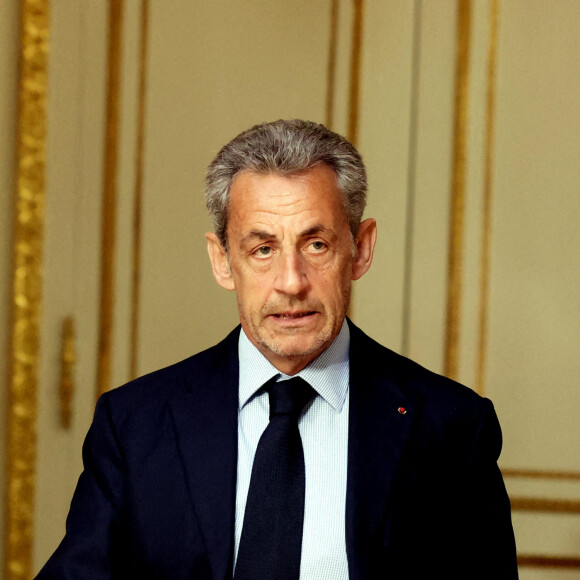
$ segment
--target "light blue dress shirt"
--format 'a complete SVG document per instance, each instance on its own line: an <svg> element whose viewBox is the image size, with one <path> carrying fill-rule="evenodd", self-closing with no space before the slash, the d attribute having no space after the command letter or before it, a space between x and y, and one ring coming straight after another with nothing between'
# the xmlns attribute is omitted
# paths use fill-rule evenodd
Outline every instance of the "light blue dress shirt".
<svg viewBox="0 0 580 580"><path fill-rule="evenodd" d="M306 408L299 421L299 428L303 444L306 474L304 523L300 580L348 580L345 531L345 515L347 472L349 385L349 356L350 334L346 320L337 338L321 355L296 375L307 381L318 392L311 406ZM235 560L238 551L253 461L258 442L269 421L269 401L267 393L255 394L265 382L277 375L283 380L290 378L276 369L250 341L242 329L239 340L239 397L238 454L235 529Z"/></svg>

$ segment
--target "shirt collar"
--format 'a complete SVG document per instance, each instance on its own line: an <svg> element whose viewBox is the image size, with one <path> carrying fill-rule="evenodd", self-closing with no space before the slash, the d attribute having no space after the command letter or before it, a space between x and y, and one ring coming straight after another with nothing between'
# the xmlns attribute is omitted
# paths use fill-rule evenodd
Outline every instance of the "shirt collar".
<svg viewBox="0 0 580 580"><path fill-rule="evenodd" d="M322 398L330 404L336 411L340 412L345 402L349 381L349 357L350 335L348 325L345 320L338 335L329 347L322 352L317 358L295 376L300 376L310 384ZM240 333L238 345L239 363L239 406L241 410L266 381L277 375L283 380L290 377L277 370L251 342L242 328Z"/></svg>

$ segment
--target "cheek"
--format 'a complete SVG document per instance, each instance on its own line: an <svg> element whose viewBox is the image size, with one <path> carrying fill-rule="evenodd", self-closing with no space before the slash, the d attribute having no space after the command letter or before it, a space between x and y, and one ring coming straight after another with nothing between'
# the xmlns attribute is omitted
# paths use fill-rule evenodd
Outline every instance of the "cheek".
<svg viewBox="0 0 580 580"><path fill-rule="evenodd" d="M350 291L351 281L349 276L345 275L343 270L339 272L329 271L323 272L319 271L316 277L316 282L313 286L321 299L325 301L329 304L333 304L338 308L344 305L345 300L348 300Z"/></svg>
<svg viewBox="0 0 580 580"><path fill-rule="evenodd" d="M240 305L244 306L246 310L259 307L265 300L269 294L269 286L268 276L262 275L255 272L250 272L246 273L234 272L233 278L238 301Z"/></svg>

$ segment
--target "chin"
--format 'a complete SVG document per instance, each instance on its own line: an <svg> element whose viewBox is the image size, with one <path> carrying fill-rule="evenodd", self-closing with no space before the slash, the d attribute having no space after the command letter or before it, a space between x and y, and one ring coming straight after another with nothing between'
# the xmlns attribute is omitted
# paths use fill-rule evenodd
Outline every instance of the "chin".
<svg viewBox="0 0 580 580"><path fill-rule="evenodd" d="M287 340L264 340L260 341L260 346L270 351L279 357L283 357L291 359L308 356L317 355L330 345L331 341L330 333L324 335L320 335L310 340L306 340L302 337L295 337L293 340L290 336Z"/></svg>

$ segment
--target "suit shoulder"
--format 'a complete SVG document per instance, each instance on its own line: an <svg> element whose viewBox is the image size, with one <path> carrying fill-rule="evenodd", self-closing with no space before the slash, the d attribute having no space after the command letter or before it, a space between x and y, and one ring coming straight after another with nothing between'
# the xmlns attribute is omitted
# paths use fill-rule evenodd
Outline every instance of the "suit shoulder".
<svg viewBox="0 0 580 580"><path fill-rule="evenodd" d="M414 396L418 396L428 404L432 404L444 411L445 407L451 410L459 408L471 408L478 411L482 406L486 406L491 403L468 387L449 378L434 372L414 361L387 348L366 335L363 331L351 324L351 334L352 338L351 347L354 350L352 360L382 377L390 383L396 385L401 391Z"/></svg>
<svg viewBox="0 0 580 580"><path fill-rule="evenodd" d="M473 443L482 437L486 442L485 448L495 460L500 452L502 440L500 427L492 402L464 385L429 370L419 364L384 347L364 334L358 329L351 333L351 373L355 372L357 377L363 377L358 387L369 392L368 398L374 396L396 409L400 405L408 409L412 416L419 418L416 423L420 439L434 454L437 449L454 450L457 457L466 457L470 455Z"/></svg>

